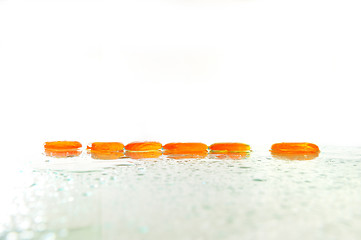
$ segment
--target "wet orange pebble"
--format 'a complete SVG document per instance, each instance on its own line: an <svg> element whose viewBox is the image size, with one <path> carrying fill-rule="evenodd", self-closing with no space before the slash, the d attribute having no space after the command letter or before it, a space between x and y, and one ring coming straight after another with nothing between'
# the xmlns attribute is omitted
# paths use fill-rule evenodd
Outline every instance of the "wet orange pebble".
<svg viewBox="0 0 361 240"><path fill-rule="evenodd" d="M133 159L142 159L157 158L161 156L162 155L162 151L160 150L154 150L150 151L126 151L126 156Z"/></svg>
<svg viewBox="0 0 361 240"><path fill-rule="evenodd" d="M228 160L226 159L238 160L245 159L250 156L250 153L248 152L239 152L225 153L221 153L217 151L211 151L209 154L209 158L214 159L219 159Z"/></svg>
<svg viewBox="0 0 361 240"><path fill-rule="evenodd" d="M59 150L64 149L75 149L83 147L81 146L83 145L79 142L75 141L55 141L51 142L45 142L44 144L44 148L47 149L55 149Z"/></svg>
<svg viewBox="0 0 361 240"><path fill-rule="evenodd" d="M272 157L277 158L275 159L288 160L312 160L318 157L319 156L319 152L311 153L302 154L296 153L277 153L271 152Z"/></svg>
<svg viewBox="0 0 361 240"><path fill-rule="evenodd" d="M73 157L78 156L81 154L81 150L73 149L63 150L45 149L45 152L46 156L54 157L59 158Z"/></svg>
<svg viewBox="0 0 361 240"><path fill-rule="evenodd" d="M180 154L185 153L202 152L206 152L208 151L208 147L206 144L200 143L169 143L165 145L164 144L163 149L169 153L167 154Z"/></svg>
<svg viewBox="0 0 361 240"><path fill-rule="evenodd" d="M214 143L208 148L212 151L217 152L249 152L250 150L250 146L246 144L240 143Z"/></svg>
<svg viewBox="0 0 361 240"><path fill-rule="evenodd" d="M316 153L320 152L320 151L317 145L311 143L301 142L299 143L279 143L273 144L270 151L273 153L297 153L301 154L308 153Z"/></svg>
<svg viewBox="0 0 361 240"><path fill-rule="evenodd" d="M125 149L129 151L150 151L159 150L162 148L162 144L158 142L146 141L148 142L134 142L130 143L125 146Z"/></svg>
<svg viewBox="0 0 361 240"><path fill-rule="evenodd" d="M123 151L113 152L97 151L91 150L90 152L91 156L93 159L108 160L112 160L119 159L125 156Z"/></svg>
<svg viewBox="0 0 361 240"><path fill-rule="evenodd" d="M124 147L124 146L122 143L118 142L94 142L87 146L87 150L98 151L112 152L116 152L123 151Z"/></svg>
<svg viewBox="0 0 361 240"><path fill-rule="evenodd" d="M166 151L162 153L168 158L173 159L187 159L202 158L206 158L208 156L208 152L207 151L203 151L183 153L176 153L173 151Z"/></svg>

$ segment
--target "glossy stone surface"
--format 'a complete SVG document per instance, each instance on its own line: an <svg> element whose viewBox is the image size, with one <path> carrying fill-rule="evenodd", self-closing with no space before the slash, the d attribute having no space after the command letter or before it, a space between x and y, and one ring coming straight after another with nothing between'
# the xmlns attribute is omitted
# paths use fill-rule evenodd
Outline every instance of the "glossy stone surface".
<svg viewBox="0 0 361 240"><path fill-rule="evenodd" d="M55 149L53 150L59 149L57 150L66 149L75 149L83 147L81 146L83 145L79 142L75 141L54 141L52 142L45 142L44 145L44 149Z"/></svg>
<svg viewBox="0 0 361 240"><path fill-rule="evenodd" d="M88 150L98 151L113 152L117 152L122 151L124 150L124 146L122 143L118 142L94 142L90 144L87 147Z"/></svg>
<svg viewBox="0 0 361 240"><path fill-rule="evenodd" d="M162 144L158 142L148 141L144 142L134 142L130 143L125 146L125 149L129 151L148 151L159 150L162 148Z"/></svg>
<svg viewBox="0 0 361 240"><path fill-rule="evenodd" d="M215 143L211 145L210 144L209 148L211 151L216 152L225 152L223 153L230 152L247 152L251 150L250 146L248 144L238 143Z"/></svg>
<svg viewBox="0 0 361 240"><path fill-rule="evenodd" d="M301 142L299 143L279 143L273 144L271 148L271 152L276 153L297 153L301 154L306 153L316 153L320 152L319 147L316 145L311 143Z"/></svg>
<svg viewBox="0 0 361 240"><path fill-rule="evenodd" d="M202 143L169 143L163 146L163 150L167 152L169 154L173 153L174 154L190 153L195 152L203 152L208 150L208 146L206 144Z"/></svg>

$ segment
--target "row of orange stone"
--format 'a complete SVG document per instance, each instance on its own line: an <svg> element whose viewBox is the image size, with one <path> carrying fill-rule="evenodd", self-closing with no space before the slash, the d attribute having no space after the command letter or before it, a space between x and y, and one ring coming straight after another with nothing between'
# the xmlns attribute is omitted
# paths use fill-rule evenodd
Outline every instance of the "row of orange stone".
<svg viewBox="0 0 361 240"><path fill-rule="evenodd" d="M146 141L148 142L134 142L130 143L125 146L119 142L93 142L87 146L87 150L94 159L116 159L124 157L129 157L134 159L151 158L156 158L165 155L171 158L202 158L207 156L213 156L216 158L229 158L238 159L247 157L251 149L248 144L238 143L215 143L209 146L203 143L170 143L163 145L158 142ZM277 156L282 158L297 159L303 158L310 159L317 157L320 151L317 145L311 143L302 142L298 143L277 143L272 145L271 150L272 155ZM44 145L46 155L54 157L70 157L80 155L82 144L76 141L56 141L54 142L46 142ZM124 148L126 151L124 154Z"/></svg>

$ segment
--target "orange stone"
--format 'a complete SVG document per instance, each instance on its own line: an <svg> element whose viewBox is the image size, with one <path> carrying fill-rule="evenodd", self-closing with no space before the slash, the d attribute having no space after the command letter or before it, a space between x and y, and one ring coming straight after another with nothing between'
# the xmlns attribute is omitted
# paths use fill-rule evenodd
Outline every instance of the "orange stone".
<svg viewBox="0 0 361 240"><path fill-rule="evenodd" d="M211 151L216 152L220 152L224 153L229 152L249 152L250 150L250 146L246 144L240 143L213 143L209 148Z"/></svg>
<svg viewBox="0 0 361 240"><path fill-rule="evenodd" d="M81 150L75 149L62 150L46 149L45 150L46 157L47 156L59 158L73 157L78 156L81 154Z"/></svg>
<svg viewBox="0 0 361 240"><path fill-rule="evenodd" d="M317 145L311 143L301 142L299 143L279 143L273 144L270 151L273 153L296 153L300 154L309 153L316 153L320 152L320 151Z"/></svg>
<svg viewBox="0 0 361 240"><path fill-rule="evenodd" d="M271 152L272 156L277 159L286 160L312 160L318 157L319 156L319 152L309 153L302 154L296 153L283 153Z"/></svg>
<svg viewBox="0 0 361 240"><path fill-rule="evenodd" d="M218 151L211 151L209 155L209 158L213 159L217 159L228 160L226 159L238 160L245 159L250 156L250 153L248 152L233 152L221 153Z"/></svg>
<svg viewBox="0 0 361 240"><path fill-rule="evenodd" d="M94 142L87 146L87 150L97 151L112 152L118 152L123 151L124 147L124 146L122 143L118 142Z"/></svg>
<svg viewBox="0 0 361 240"><path fill-rule="evenodd" d="M163 148L167 153L168 154L177 154L198 152L206 152L208 151L208 147L206 144L200 143L169 143L165 145L164 144Z"/></svg>
<svg viewBox="0 0 361 240"><path fill-rule="evenodd" d="M148 159L157 158L161 156L162 155L162 151L160 150L154 150L150 151L126 151L126 156L133 159Z"/></svg>
<svg viewBox="0 0 361 240"><path fill-rule="evenodd" d="M166 150L166 151L162 153L168 158L171 159L193 159L198 158L200 159L205 158L208 156L208 152L206 151L196 151L190 152L184 153L186 152L180 153L175 153L174 151L170 151Z"/></svg>
<svg viewBox="0 0 361 240"><path fill-rule="evenodd" d="M45 142L44 144L44 148L47 149L61 150L62 149L77 149L82 147L82 144L80 142L74 141L55 141L51 142Z"/></svg>
<svg viewBox="0 0 361 240"><path fill-rule="evenodd" d="M108 160L112 160L119 159L125 156L123 151L113 152L101 151L97 151L91 150L90 152L91 156L93 159Z"/></svg>
<svg viewBox="0 0 361 240"><path fill-rule="evenodd" d="M162 148L162 144L158 142L147 141L145 142L134 142L130 143L125 146L125 149L129 151L150 151L159 150Z"/></svg>

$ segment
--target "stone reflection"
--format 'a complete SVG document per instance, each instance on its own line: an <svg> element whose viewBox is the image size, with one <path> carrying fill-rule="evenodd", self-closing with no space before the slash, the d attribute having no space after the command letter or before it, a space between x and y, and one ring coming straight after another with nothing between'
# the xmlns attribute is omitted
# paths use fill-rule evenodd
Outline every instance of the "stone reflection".
<svg viewBox="0 0 361 240"><path fill-rule="evenodd" d="M221 153L214 151L210 151L209 156L210 159L230 160L240 160L248 158L250 156L250 152L235 152Z"/></svg>
<svg viewBox="0 0 361 240"><path fill-rule="evenodd" d="M160 150L155 150L151 151L126 151L125 155L130 158L133 159L151 159L158 158L162 155L162 151Z"/></svg>
<svg viewBox="0 0 361 240"><path fill-rule="evenodd" d="M45 155L51 157L60 158L75 157L80 155L82 151L78 149L62 149L58 150L54 149L45 149Z"/></svg>
<svg viewBox="0 0 361 240"><path fill-rule="evenodd" d="M93 150L89 151L91 158L101 160L114 160L119 159L124 157L124 152L122 151L117 152L101 151L96 151Z"/></svg>
<svg viewBox="0 0 361 240"><path fill-rule="evenodd" d="M190 152L184 151L180 152L176 151L166 151L162 154L165 156L170 159L202 159L207 157L208 156L208 152L206 151L188 151Z"/></svg>
<svg viewBox="0 0 361 240"><path fill-rule="evenodd" d="M286 160L311 160L315 159L319 156L319 152L313 153L283 153L271 152L272 157L277 159Z"/></svg>

